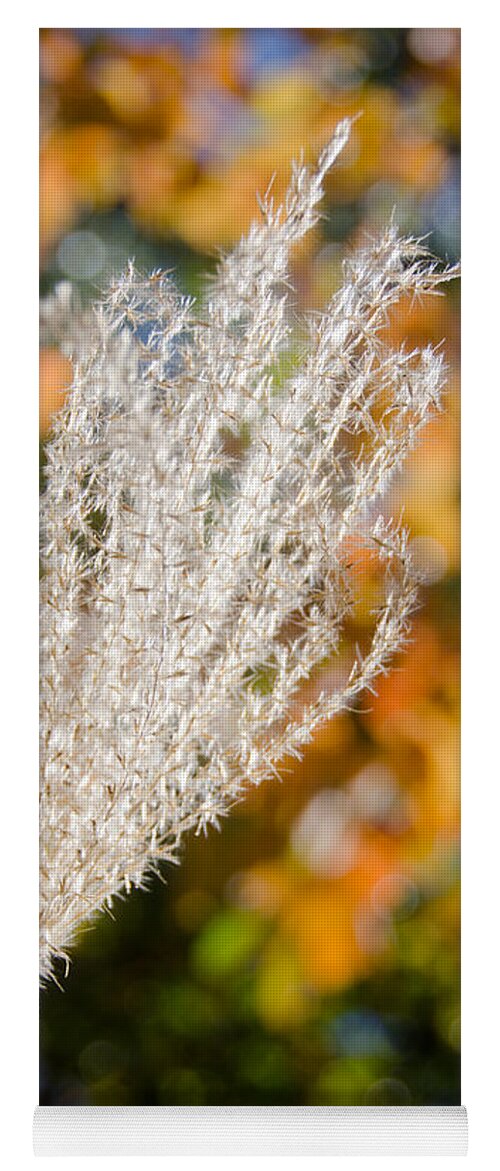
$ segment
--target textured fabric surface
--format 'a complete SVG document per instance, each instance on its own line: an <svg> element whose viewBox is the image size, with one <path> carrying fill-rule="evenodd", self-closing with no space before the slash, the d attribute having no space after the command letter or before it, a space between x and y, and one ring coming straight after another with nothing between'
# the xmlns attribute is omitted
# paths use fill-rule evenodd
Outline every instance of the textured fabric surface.
<svg viewBox="0 0 500 1171"><path fill-rule="evenodd" d="M363 1155L465 1155L467 1151L467 1118L465 1109L460 1107L333 1108L325 1107L215 1107L211 1108L169 1107L48 1107L36 1109L34 1129L34 1146L36 1155L217 1155Z"/></svg>
<svg viewBox="0 0 500 1171"><path fill-rule="evenodd" d="M460 29L41 29L41 221L40 430L41 437L40 1066L36 1150L60 1153L453 1153L466 1144L460 1061L460 648L459 269Z"/></svg>

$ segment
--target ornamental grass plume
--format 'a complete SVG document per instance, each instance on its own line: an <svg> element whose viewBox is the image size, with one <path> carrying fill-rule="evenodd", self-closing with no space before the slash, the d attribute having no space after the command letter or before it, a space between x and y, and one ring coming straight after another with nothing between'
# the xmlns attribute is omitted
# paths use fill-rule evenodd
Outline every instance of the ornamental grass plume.
<svg viewBox="0 0 500 1171"><path fill-rule="evenodd" d="M183 834L215 825L249 787L276 773L285 757L299 754L319 723L352 706L406 641L418 587L405 529L378 516L380 501L430 415L438 408L444 379L442 358L430 347L410 353L389 348L382 337L388 311L401 297L434 293L456 270L440 270L417 240L399 238L394 225L345 261L343 283L321 315L310 318L300 363L290 360L293 341L288 285L290 250L317 221L324 177L349 138L350 122L341 122L314 169L295 164L284 205L276 208L269 193L261 203L261 217L231 255L223 258L201 305L181 296L167 275L140 276L131 265L92 310L80 309L68 284L60 286L42 309L43 327L74 362L75 379L47 446L46 483L42 498L41 666L40 961L42 980L55 975L57 958L65 961L82 925L133 887L142 888L162 858L175 861ZM352 605L346 539L368 542L377 551L385 575L385 603L376 615L371 646L357 653L345 683L298 708L297 697L303 681L336 652ZM291 373L283 379L286 355Z"/></svg>

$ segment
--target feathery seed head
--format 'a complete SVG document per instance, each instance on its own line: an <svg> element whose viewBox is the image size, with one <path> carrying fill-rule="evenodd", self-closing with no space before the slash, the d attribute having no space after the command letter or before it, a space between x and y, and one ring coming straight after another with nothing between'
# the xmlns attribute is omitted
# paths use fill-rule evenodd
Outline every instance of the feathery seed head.
<svg viewBox="0 0 500 1171"><path fill-rule="evenodd" d="M417 240L399 238L394 225L345 262L344 282L320 318L310 321L308 350L286 381L276 379L277 365L289 346L291 327L286 294L291 247L316 223L324 176L348 140L350 123L343 121L313 169L296 164L283 206L275 209L270 195L261 202L262 217L220 266L201 306L179 294L169 276L157 272L145 278L130 265L94 310L81 311L66 283L42 307L42 327L75 363L75 379L47 446L46 486L42 498L41 679L41 977L53 976L54 960L66 958L81 925L131 887L141 887L160 859L174 860L186 830L207 831L249 787L276 773L284 756L298 754L319 723L352 706L405 643L418 591L404 530L378 517L378 505L440 398L444 377L442 359L430 348L410 354L388 348L383 332L388 310L402 297L434 293L456 270L439 271ZM336 652L351 599L344 541L352 536L373 543L385 572L386 594L366 657L356 658L344 687L297 710L297 693L317 666Z"/></svg>

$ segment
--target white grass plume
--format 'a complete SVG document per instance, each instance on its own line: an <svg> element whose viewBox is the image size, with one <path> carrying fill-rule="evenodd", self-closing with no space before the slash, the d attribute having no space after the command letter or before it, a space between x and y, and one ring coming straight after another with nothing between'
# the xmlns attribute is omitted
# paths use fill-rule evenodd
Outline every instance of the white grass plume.
<svg viewBox="0 0 500 1171"><path fill-rule="evenodd" d="M311 320L305 358L284 382L276 377L277 364L291 343L288 273L291 247L316 223L324 176L347 140L351 123L343 121L314 169L295 165L284 205L276 209L268 197L261 205L262 217L220 267L201 306L181 296L166 275L139 276L131 266L91 312L80 310L66 284L43 307L44 326L76 363L74 382L47 446L46 486L42 498L41 664L40 962L42 979L53 975L55 958L66 959L80 927L122 893L143 885L161 858L175 860L183 833L215 825L247 788L276 772L285 756L298 753L318 724L353 704L405 642L418 591L403 529L376 516L375 506L439 402L444 379L442 358L430 348L409 353L388 348L382 337L388 309L402 297L434 293L456 270L440 271L417 241L399 238L394 226L345 262L344 282L321 316ZM296 692L317 666L336 652L352 600L344 546L347 537L372 542L385 569L386 595L367 654L357 657L345 686L297 711Z"/></svg>

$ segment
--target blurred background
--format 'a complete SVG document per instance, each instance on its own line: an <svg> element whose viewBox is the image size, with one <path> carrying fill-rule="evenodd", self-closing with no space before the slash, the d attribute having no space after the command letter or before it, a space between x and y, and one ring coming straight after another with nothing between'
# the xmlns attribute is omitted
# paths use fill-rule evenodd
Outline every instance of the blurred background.
<svg viewBox="0 0 500 1171"><path fill-rule="evenodd" d="M460 1102L459 905L459 548L458 295L455 281L444 296L399 306L386 326L394 344L442 344L450 368L444 414L430 426L386 505L389 515L404 514L426 582L408 649L355 714L346 714L319 731L294 770L252 792L216 833L186 841L180 868L168 867L147 893L132 894L82 938L63 992L53 985L41 995L41 1104L314 1105L454 1104ZM341 117L362 111L349 144L328 180L323 219L293 257L297 309L319 308L338 286L345 252L384 225L393 210L400 229L423 237L442 261L454 261L459 253L459 29L287 29L44 29L41 34L41 295L64 279L75 283L86 302L133 256L140 267L174 269L185 292L199 294L220 253L246 232L273 174L277 196L286 188L291 158L315 156ZM365 638L381 591L376 569L370 556L356 568L356 607L344 653L328 667L322 686L334 685L356 643ZM70 363L43 334L40 361L41 450L72 374Z"/></svg>

